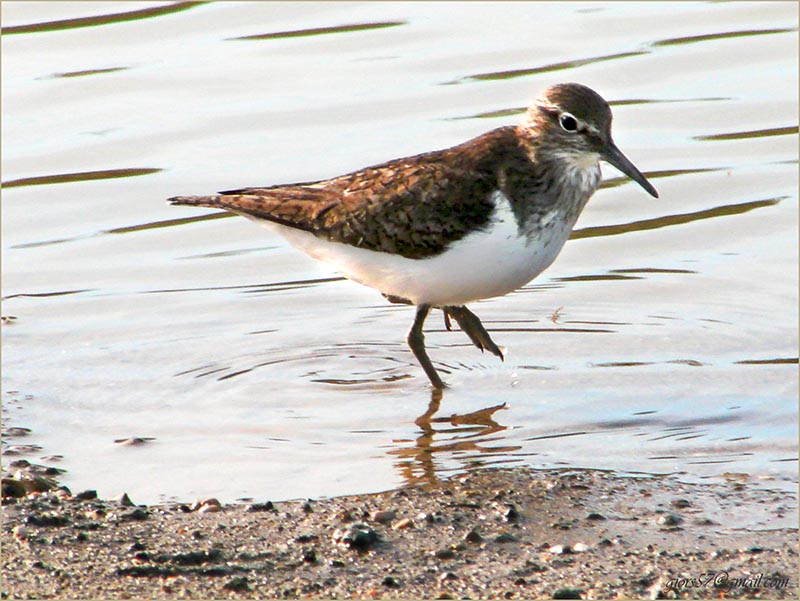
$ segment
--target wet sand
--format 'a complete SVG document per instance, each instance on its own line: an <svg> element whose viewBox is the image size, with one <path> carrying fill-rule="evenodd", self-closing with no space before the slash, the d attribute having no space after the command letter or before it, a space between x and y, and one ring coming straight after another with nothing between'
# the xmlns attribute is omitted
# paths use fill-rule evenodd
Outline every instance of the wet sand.
<svg viewBox="0 0 800 601"><path fill-rule="evenodd" d="M316 500L220 505L216 502L136 506L126 499L98 500L90 490L73 495L63 488L4 500L2 538L2 598L153 598L428 598L451 599L504 598L795 598L797 594L798 541L796 494L759 487L734 477L720 484L685 484L672 477L627 477L596 471L539 471L515 468L486 470L455 477L434 487L409 487L382 493Z"/></svg>

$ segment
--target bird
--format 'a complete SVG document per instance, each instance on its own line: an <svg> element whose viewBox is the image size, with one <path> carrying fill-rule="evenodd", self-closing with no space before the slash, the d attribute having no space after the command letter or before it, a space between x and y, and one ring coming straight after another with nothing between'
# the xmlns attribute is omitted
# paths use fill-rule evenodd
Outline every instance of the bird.
<svg viewBox="0 0 800 601"><path fill-rule="evenodd" d="M529 283L552 264L567 240L581 212L601 182L600 159L612 165L657 199L659 194L637 167L618 148L611 137L612 113L608 103L594 90L579 83L562 83L548 87L535 98L518 125L501 126L453 147L384 162L326 180L230 190L207 196L177 196L167 199L170 204L216 208L240 214L283 235L297 249L328 264L349 279L377 290L390 302L411 305L417 309L406 342L436 391L447 387L428 356L422 327L432 309L442 310L447 331L453 319L476 347L503 359L503 354L477 316L465 305L479 300L503 296Z"/></svg>

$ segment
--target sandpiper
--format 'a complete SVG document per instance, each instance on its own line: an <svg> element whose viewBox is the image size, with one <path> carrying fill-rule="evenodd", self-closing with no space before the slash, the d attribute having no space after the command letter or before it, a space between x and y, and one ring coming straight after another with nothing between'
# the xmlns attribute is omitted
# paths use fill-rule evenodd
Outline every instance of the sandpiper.
<svg viewBox="0 0 800 601"><path fill-rule="evenodd" d="M652 185L615 145L611 136L612 113L607 102L592 89L574 82L551 86L536 98L519 125L498 128L454 147L390 161L327 180L233 190L209 196L179 196L168 199L172 204L220 208L240 214L281 233L291 244L312 257L323 260L347 278L378 290L391 302L416 305L416 315L406 340L435 389L446 387L429 358L424 343L423 324L432 307L443 311L447 328L453 318L477 348L504 357L477 316L464 306L469 302L504 295L530 282L554 261L601 178L599 160L605 160L638 183L653 197L659 196Z"/></svg>

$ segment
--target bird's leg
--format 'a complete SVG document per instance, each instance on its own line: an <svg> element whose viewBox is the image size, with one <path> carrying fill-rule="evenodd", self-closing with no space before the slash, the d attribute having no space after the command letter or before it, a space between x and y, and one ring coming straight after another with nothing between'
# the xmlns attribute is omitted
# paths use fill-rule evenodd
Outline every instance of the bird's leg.
<svg viewBox="0 0 800 601"><path fill-rule="evenodd" d="M504 358L502 353L496 344L495 344L477 316L464 306L449 306L442 308L446 316L450 316L458 323L460 327L470 338L474 345L482 351L485 349L503 360Z"/></svg>
<svg viewBox="0 0 800 601"><path fill-rule="evenodd" d="M444 322L445 326L448 331L452 331L452 327L449 314L446 310L443 310Z"/></svg>
<svg viewBox="0 0 800 601"><path fill-rule="evenodd" d="M412 352L422 367L432 384L437 389L442 389L446 386L439 376L430 359L425 348L423 329L424 322L430 310L430 305L422 304L417 307L415 319L409 331L407 338L407 342Z"/></svg>

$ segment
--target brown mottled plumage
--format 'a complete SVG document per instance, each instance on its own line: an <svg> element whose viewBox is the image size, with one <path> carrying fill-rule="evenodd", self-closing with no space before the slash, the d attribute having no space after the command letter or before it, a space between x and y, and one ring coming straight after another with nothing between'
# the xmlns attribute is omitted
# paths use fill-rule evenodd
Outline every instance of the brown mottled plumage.
<svg viewBox="0 0 800 601"><path fill-rule="evenodd" d="M503 127L489 132L468 142L449 149L426 153L373 166L328 180L260 188L247 188L223 192L216 196L198 197L177 197L169 200L175 204L218 207L307 231L329 240L375 251L397 254L407 258L419 259L440 253L452 242L487 224L495 207L489 196L498 188L513 200L520 197L520 188L536 186L534 165L513 127Z"/></svg>

